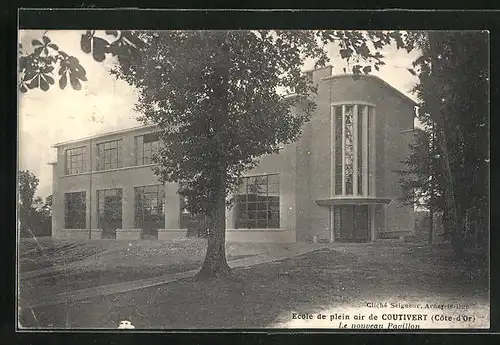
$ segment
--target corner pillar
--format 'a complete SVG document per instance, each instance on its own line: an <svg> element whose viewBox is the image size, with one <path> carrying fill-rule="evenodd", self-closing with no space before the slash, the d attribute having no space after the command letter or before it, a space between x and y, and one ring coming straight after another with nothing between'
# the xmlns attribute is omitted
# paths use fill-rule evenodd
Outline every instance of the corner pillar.
<svg viewBox="0 0 500 345"><path fill-rule="evenodd" d="M178 189L178 185L174 183L167 183L165 186L165 222L164 229L158 229L158 240L162 241L166 241L180 239L187 237L187 229L180 229L180 219L181 203L179 194L177 193Z"/></svg>

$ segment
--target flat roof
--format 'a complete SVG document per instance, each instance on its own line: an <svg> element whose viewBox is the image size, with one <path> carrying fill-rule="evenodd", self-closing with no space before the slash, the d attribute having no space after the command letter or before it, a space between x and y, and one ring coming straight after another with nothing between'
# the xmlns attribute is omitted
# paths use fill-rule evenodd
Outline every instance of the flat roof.
<svg viewBox="0 0 500 345"><path fill-rule="evenodd" d="M103 133L94 135L92 136L84 137L68 141L57 143L51 146L51 147L55 148L66 145L80 142L95 139L113 135L131 132L141 129L157 127L155 126L157 125L153 124L151 125L144 125L113 131Z"/></svg>
<svg viewBox="0 0 500 345"><path fill-rule="evenodd" d="M409 97L401 91L396 88L381 78L375 75L371 74L360 74L347 73L343 74L337 74L320 78L325 81L339 78L348 77L353 77L355 76L361 78L370 79L374 80L385 87L389 89L398 95L404 100L410 103L414 106L416 106L419 104L417 102Z"/></svg>

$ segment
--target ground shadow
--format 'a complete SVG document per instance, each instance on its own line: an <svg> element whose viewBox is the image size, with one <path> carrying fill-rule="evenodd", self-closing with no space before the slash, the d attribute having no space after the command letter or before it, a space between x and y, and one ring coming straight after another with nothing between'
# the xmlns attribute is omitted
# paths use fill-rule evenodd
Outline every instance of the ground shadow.
<svg viewBox="0 0 500 345"><path fill-rule="evenodd" d="M252 328L270 327L275 320L295 312L315 312L359 301L388 297L423 296L444 295L488 299L488 277L484 269L474 270L470 267L456 267L453 262L432 259L444 255L441 249L417 249L395 252L380 258L369 256L356 255L328 249L320 250L289 259L233 270L241 281L237 282L213 281L209 282L198 282L193 279L187 279L155 287L76 302L71 305L61 305L24 311L20 321L27 327L84 328L116 328L120 320L130 320L138 328L173 329Z"/></svg>

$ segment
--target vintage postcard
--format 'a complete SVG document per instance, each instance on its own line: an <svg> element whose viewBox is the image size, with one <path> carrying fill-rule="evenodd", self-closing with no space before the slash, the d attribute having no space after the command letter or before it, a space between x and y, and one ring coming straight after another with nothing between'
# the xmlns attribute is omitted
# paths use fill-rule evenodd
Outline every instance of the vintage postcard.
<svg viewBox="0 0 500 345"><path fill-rule="evenodd" d="M377 330L490 329L489 252L489 33L484 31L247 30L117 30L19 30L19 98L17 316L18 331L108 329L190 330L197 329L270 329Z"/></svg>

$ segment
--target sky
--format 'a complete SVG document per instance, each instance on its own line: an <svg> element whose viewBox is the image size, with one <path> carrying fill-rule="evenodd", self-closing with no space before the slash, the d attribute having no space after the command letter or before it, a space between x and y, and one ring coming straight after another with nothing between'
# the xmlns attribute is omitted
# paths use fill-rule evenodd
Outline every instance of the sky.
<svg viewBox="0 0 500 345"><path fill-rule="evenodd" d="M109 72L114 60L110 57L101 63L94 61L92 57L81 51L80 42L81 30L49 30L45 34L65 52L78 58L86 70L88 80L79 91L74 90L68 85L64 90L60 90L57 83L46 92L39 89L29 90L26 94L19 93L18 113L19 129L18 138L19 142L18 163L20 170L30 170L39 178L38 195L44 198L52 193L52 167L47 164L56 160L56 150L50 146L57 143L102 133L142 125L136 120L137 114L133 109L137 98L135 89L122 80L116 80ZM409 53L392 46L382 51L386 65L372 72L411 98L416 99L410 91L417 81L416 77L409 73L406 68L411 68L411 64L418 56L418 52ZM338 48L332 45L329 49L329 55L335 74L343 73L346 63L338 56ZM20 30L19 41L25 46L29 46L32 39L41 37L45 30ZM312 62L307 62L304 66L305 70L312 69Z"/></svg>

